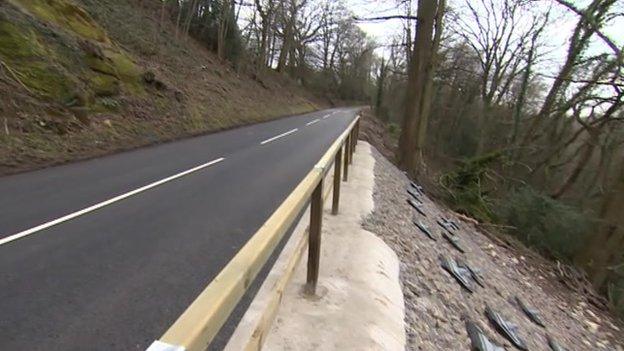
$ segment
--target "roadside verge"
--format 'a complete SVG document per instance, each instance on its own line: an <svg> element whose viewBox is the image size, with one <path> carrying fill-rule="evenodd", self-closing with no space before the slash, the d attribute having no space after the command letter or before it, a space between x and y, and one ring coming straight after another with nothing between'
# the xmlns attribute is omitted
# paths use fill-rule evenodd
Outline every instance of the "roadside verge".
<svg viewBox="0 0 624 351"><path fill-rule="evenodd" d="M291 349L309 349L316 346L326 350L371 349L404 350L405 338L403 297L399 281L399 264L395 253L376 235L361 228L361 221L373 211L374 163L369 144L360 141L355 154L349 182L343 184L341 195L343 199L339 216L332 216L328 205L325 209L323 219L324 224L321 248L321 263L318 296L310 297L301 292L306 281L305 260L292 259L306 253L305 228L307 222L307 213L303 217L274 267L230 340L226 350L257 350L263 347L268 350Z"/></svg>

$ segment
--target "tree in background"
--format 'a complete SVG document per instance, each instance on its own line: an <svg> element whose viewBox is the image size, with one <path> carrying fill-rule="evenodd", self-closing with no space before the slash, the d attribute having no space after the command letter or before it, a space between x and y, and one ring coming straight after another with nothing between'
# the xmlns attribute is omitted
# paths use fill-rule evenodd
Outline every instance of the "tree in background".
<svg viewBox="0 0 624 351"><path fill-rule="evenodd" d="M384 91L385 87L384 86L387 74L387 68L385 58L382 58L380 63L380 67L379 67L376 85L377 90L375 100L375 113L382 118L386 114L382 110L383 101L384 95Z"/></svg>
<svg viewBox="0 0 624 351"><path fill-rule="evenodd" d="M260 70L271 69L289 75L310 89L328 97L335 96L342 99L368 101L372 90L371 75L373 60L374 45L361 29L355 24L352 13L348 11L343 2L326 0L319 1L305 0L255 0L251 20L243 36L247 38L246 46L256 54L256 65Z"/></svg>
<svg viewBox="0 0 624 351"><path fill-rule="evenodd" d="M230 61L236 66L241 58L243 49L240 31L237 24L236 11L236 3L232 0L174 0L173 10L170 14L175 21L176 27L176 33L184 33L203 43L207 47L216 53L220 59Z"/></svg>
<svg viewBox="0 0 624 351"><path fill-rule="evenodd" d="M181 37L187 33L226 60L258 77L264 72L274 70L326 98L370 102L383 120L401 125L397 161L411 176L424 181L435 176L454 208L482 220L515 226L513 233L553 257L583 266L597 290L610 293L613 301L624 301L623 244L621 213L622 161L624 157L624 93L622 48L605 34L605 28L624 16L616 0L591 0L582 8L566 0L553 0L549 6L526 0L457 0L448 9L445 0L396 0L398 14L355 18L342 0L256 0L239 3L231 0L167 0L166 8ZM569 36L564 57L558 66L548 62L547 35L561 10L574 16L575 25ZM358 21L400 20L404 30L386 43L375 43L357 26ZM245 6L248 21L238 21L238 13ZM443 18L451 25L443 34ZM605 50L595 50L600 43Z"/></svg>
<svg viewBox="0 0 624 351"><path fill-rule="evenodd" d="M407 170L411 175L416 176L424 169L425 165L423 154L426 141L428 121L430 111L434 76L437 65L437 56L442 30L442 24L445 8L445 0L432 1L428 0L419 0L418 4L416 32L408 72L408 79L406 91L405 110L400 138L398 155L399 164Z"/></svg>
<svg viewBox="0 0 624 351"><path fill-rule="evenodd" d="M545 13L534 13L528 9L530 3L512 0L483 0L479 6L473 1L466 0L465 5L468 10L468 16L457 16L451 28L454 34L470 47L478 60L479 66L477 73L480 84L479 90L480 94L481 110L477 117L476 127L478 132L476 154L481 155L485 150L488 121L491 117L493 107L512 102L515 94L512 90L522 75L525 84L520 86L519 99L523 99L530 77L530 66L535 62L539 37L543 31L549 18L549 11Z"/></svg>
<svg viewBox="0 0 624 351"><path fill-rule="evenodd" d="M557 0L537 6L532 1L481 0L454 2L447 12L449 27L440 41L433 73L428 72L420 62L428 62L434 40L432 19L434 3L418 4L417 16L428 45L420 50L418 39L408 44L403 40L408 30L386 45L383 84L377 84L376 110L391 122L404 121L398 158L402 167L423 181L436 182L454 208L480 220L514 226L513 233L549 256L584 267L597 291L608 292L613 304L624 301L624 264L621 219L614 213L621 212L621 169L624 158L624 92L622 47L605 33L605 29L624 17L621 6L614 0L592 0L582 7L566 0ZM574 22L560 64L553 64L547 37L564 13ZM406 89L409 95L403 102L394 98L400 89ZM432 87L430 98L423 101L429 76ZM409 10L399 17L406 23L414 20Z"/></svg>
<svg viewBox="0 0 624 351"><path fill-rule="evenodd" d="M593 285L599 289L605 288L608 282L608 278L612 278L615 276L618 266L622 267L624 260L624 218L621 211L624 207L624 159L620 158L619 165L620 169L611 186L606 192L602 205L598 214L599 221L596 229L589 239L586 246L583 250L579 252L576 258L576 262L585 268Z"/></svg>

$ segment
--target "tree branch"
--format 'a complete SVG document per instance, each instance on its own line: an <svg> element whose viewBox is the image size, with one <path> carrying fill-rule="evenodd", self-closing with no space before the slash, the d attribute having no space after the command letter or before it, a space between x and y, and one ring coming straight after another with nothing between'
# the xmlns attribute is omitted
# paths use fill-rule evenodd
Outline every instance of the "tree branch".
<svg viewBox="0 0 624 351"><path fill-rule="evenodd" d="M565 0L555 0L560 4L565 7L574 12L578 15L586 19L587 22L601 39L610 47L618 58L619 61L622 57L621 53L621 49L606 35L602 32L598 23L595 23L594 19L591 16L579 9L571 3Z"/></svg>
<svg viewBox="0 0 624 351"><path fill-rule="evenodd" d="M396 19L413 20L417 20L417 16L407 15L391 15L387 16L371 17L365 18L354 16L353 15L353 19L357 22L362 22L379 21L383 21Z"/></svg>

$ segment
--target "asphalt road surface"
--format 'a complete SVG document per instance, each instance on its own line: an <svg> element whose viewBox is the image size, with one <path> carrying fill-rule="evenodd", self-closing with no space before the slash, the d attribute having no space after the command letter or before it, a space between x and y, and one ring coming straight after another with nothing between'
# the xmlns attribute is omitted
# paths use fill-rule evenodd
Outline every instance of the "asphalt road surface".
<svg viewBox="0 0 624 351"><path fill-rule="evenodd" d="M0 325L0 350L144 350L165 331L218 273L287 196L355 117L356 109L334 109L287 118L38 171L0 178Z"/></svg>

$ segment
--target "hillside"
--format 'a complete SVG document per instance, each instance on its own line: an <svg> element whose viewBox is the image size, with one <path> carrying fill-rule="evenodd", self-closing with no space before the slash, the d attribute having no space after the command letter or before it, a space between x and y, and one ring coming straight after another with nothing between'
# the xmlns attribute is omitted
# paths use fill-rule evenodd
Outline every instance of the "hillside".
<svg viewBox="0 0 624 351"><path fill-rule="evenodd" d="M191 39L181 34L176 38L175 27L167 18L161 24L161 7L158 1L86 0L9 0L0 3L0 174L12 173L154 143L317 109L313 97L286 77L271 71L248 73L249 69L235 69L230 64L220 62L215 55Z"/></svg>

